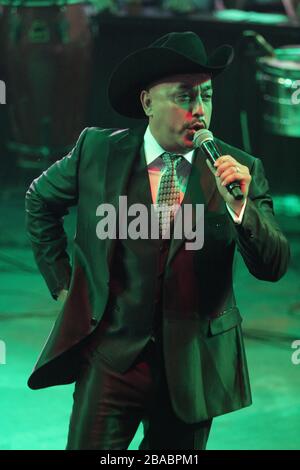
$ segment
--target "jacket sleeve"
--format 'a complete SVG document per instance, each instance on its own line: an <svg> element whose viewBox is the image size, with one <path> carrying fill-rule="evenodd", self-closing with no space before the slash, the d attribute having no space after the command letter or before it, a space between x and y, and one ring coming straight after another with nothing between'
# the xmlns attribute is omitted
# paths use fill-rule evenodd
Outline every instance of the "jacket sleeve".
<svg viewBox="0 0 300 470"><path fill-rule="evenodd" d="M264 173L262 162L255 158L251 170L252 179L248 199L241 225L234 225L236 232L236 240L238 248L250 272L258 279L269 281L278 281L285 273L288 266L290 255L290 251L288 242L277 223L274 216L273 206L273 202L269 192L269 185Z"/></svg>
<svg viewBox="0 0 300 470"><path fill-rule="evenodd" d="M58 294L61 289L68 289L71 275L71 268L69 256L67 252L67 237L63 225L63 217L68 214L68 207L77 204L78 194L78 170L82 146L88 129L85 129L81 134L73 150L66 156L52 165L36 179L32 183L26 193L25 201L26 219L26 228L32 247L36 262L54 299L57 299Z"/></svg>

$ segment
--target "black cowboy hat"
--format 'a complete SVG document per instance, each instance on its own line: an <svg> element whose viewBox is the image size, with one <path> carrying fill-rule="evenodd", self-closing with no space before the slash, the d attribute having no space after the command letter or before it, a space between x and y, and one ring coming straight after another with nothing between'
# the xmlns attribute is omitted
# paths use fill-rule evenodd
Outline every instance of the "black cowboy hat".
<svg viewBox="0 0 300 470"><path fill-rule="evenodd" d="M140 100L140 92L152 83L163 78L173 74L186 73L206 73L214 77L225 69L231 62L233 58L233 48L228 45L223 45L218 48L208 58L202 40L193 32L174 32L169 33L158 39L148 47L139 50L129 55L116 67L111 76L108 88L108 97L113 108L119 113L128 117L135 118L145 118L142 106Z"/></svg>

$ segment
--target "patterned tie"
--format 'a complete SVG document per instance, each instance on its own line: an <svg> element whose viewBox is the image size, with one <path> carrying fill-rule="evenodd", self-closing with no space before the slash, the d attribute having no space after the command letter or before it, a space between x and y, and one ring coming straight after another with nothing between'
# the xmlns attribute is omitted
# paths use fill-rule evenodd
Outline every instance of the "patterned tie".
<svg viewBox="0 0 300 470"><path fill-rule="evenodd" d="M160 156L165 164L165 168L161 177L156 204L156 205L160 207L159 218L159 231L160 237L164 237L169 231L170 227L174 220L174 214L176 207L171 208L174 205L180 205L180 188L176 170L178 163L183 160L183 156L166 152Z"/></svg>

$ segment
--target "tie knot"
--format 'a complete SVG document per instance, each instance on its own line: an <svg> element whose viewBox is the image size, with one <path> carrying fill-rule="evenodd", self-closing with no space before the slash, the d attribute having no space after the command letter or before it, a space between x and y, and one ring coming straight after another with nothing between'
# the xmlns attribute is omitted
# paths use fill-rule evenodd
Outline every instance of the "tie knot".
<svg viewBox="0 0 300 470"><path fill-rule="evenodd" d="M183 156L182 155L173 153L166 152L161 156L164 162L168 167L172 167L174 165L175 169L179 163L183 158Z"/></svg>

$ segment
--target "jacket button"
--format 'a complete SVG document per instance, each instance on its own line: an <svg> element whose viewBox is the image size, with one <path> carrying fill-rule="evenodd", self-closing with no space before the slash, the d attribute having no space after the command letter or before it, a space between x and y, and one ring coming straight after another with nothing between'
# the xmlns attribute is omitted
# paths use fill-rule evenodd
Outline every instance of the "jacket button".
<svg viewBox="0 0 300 470"><path fill-rule="evenodd" d="M92 317L90 322L92 326L93 324L93 326L96 325L97 325L97 319L94 317Z"/></svg>

